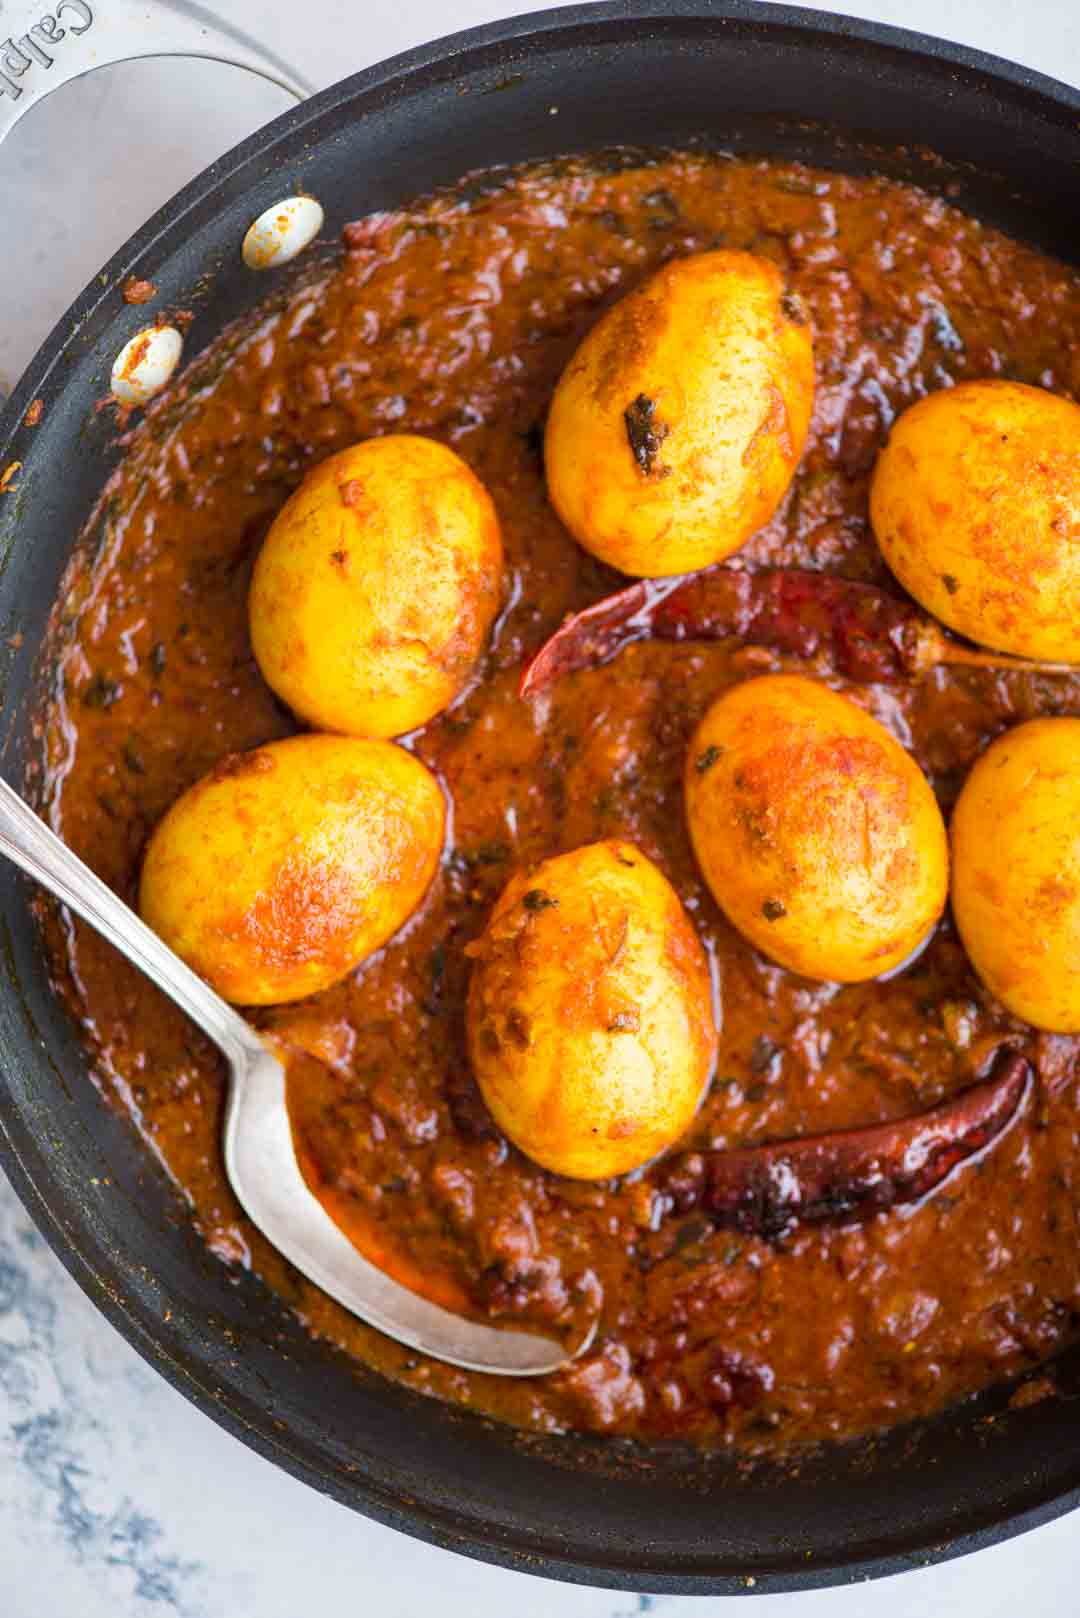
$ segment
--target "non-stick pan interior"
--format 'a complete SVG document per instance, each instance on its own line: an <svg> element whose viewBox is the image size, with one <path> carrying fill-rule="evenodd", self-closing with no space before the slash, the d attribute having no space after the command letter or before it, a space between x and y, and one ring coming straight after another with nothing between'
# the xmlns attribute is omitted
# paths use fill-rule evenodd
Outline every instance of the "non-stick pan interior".
<svg viewBox="0 0 1080 1618"><path fill-rule="evenodd" d="M793 1587L894 1570L976 1547L1080 1500L1080 1404L1063 1399L1011 1414L1000 1390L924 1428L774 1468L570 1438L528 1439L391 1386L310 1341L284 1306L249 1276L225 1269L201 1247L167 1181L128 1127L101 1105L72 1029L50 988L24 882L0 871L0 913L9 987L0 999L0 1150L19 1192L73 1273L133 1344L203 1408L263 1453L347 1504L439 1543L536 1572L635 1589L698 1592ZM116 351L142 320L118 292L131 271L158 284L162 303L194 311L187 351L197 351L274 285L242 268L238 246L250 218L292 189L310 190L325 206L330 237L348 220L495 164L628 144L649 148L690 143L793 156L850 170L877 168L933 187L981 216L1066 258L1080 259L1080 97L1033 75L873 26L770 6L675 2L568 9L457 37L346 81L237 149L160 213L96 280L39 355L0 424L0 463L23 461L16 491L0 501L0 680L8 778L17 779L34 752L35 657L68 553L117 454L111 412L94 413ZM1064 1389L1080 1384L1080 1352L1062 1363ZM27 430L21 420L35 397L46 404L41 425Z"/></svg>

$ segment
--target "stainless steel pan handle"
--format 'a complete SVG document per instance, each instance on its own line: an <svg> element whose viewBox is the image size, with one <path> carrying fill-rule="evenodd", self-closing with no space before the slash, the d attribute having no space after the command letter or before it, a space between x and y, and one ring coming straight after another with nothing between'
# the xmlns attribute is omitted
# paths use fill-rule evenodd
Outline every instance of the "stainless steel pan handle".
<svg viewBox="0 0 1080 1618"><path fill-rule="evenodd" d="M0 0L0 142L27 110L62 85L100 67L134 59L175 56L201 57L241 67L275 84L301 101L313 93L313 87L276 53L217 15L185 0Z"/></svg>

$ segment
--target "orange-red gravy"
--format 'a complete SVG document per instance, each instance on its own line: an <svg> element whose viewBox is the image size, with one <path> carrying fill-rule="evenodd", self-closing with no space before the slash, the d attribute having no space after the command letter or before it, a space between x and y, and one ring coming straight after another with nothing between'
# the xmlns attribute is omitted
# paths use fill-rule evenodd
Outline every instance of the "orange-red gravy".
<svg viewBox="0 0 1080 1618"><path fill-rule="evenodd" d="M697 875L685 832L679 783L686 740L708 703L733 680L780 663L762 650L637 645L603 671L575 675L534 707L515 697L520 663L562 619L618 582L575 547L546 503L539 452L545 410L560 369L600 311L669 256L723 244L775 257L814 319L819 394L808 452L784 509L741 557L886 580L867 522L867 475L895 412L955 378L1002 375L1080 395L1080 278L912 188L781 165L692 157L643 166L564 164L502 177L349 228L344 260L307 275L282 302L227 333L140 425L71 569L55 617L45 801L63 837L130 900L147 834L176 796L224 755L288 733L293 725L258 677L247 640L245 595L252 559L273 516L311 464L369 434L406 429L449 441L487 484L497 505L508 553L505 610L473 690L411 741L452 795L454 828L443 869L417 918L343 986L258 1019L327 1064L292 1100L306 1158L361 1232L492 1316L575 1330L599 1314L596 1347L569 1372L533 1384L482 1378L424 1361L364 1327L288 1268L245 1221L226 1186L219 1148L223 1074L211 1046L141 978L81 926L50 936L56 977L85 1030L103 1093L128 1109L188 1196L205 1238L226 1262L250 1262L319 1331L390 1375L525 1426L673 1436L759 1448L858 1432L916 1416L1038 1361L1075 1334L1080 1308L1077 1043L1012 1023L979 987L947 921L920 962L891 982L839 989L806 983L765 962L729 928ZM1036 1102L981 1164L964 1168L918 1210L897 1210L856 1228L799 1230L776 1244L730 1235L654 1192L651 1172L614 1186L561 1181L526 1162L493 1130L462 1056L466 949L515 865L614 834L635 839L676 884L711 954L723 1017L718 1072L687 1145L720 1147L912 1113L969 1082L1002 1029L1019 1035L1039 1074ZM1080 680L939 671L907 687L845 687L915 752L948 810L974 756L1004 726L1040 713L1080 712Z"/></svg>

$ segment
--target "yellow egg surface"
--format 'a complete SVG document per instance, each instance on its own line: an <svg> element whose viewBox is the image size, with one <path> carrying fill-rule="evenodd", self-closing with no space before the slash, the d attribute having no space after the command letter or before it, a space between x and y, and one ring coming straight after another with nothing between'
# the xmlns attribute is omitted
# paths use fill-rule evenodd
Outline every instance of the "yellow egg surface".
<svg viewBox="0 0 1080 1618"><path fill-rule="evenodd" d="M953 914L966 952L984 984L1015 1015L1038 1028L1061 1033L1080 1033L1080 718L1063 717L1027 721L995 740L972 768L957 802L951 822Z"/></svg>
<svg viewBox="0 0 1080 1618"><path fill-rule="evenodd" d="M482 483L452 450L433 440L409 434L370 439L330 457L311 471L277 516L257 557L249 598L250 632L255 655L266 682L293 711L314 728L356 736L398 737L427 722L458 696L483 649L500 602L502 546L495 509Z"/></svg>
<svg viewBox="0 0 1080 1618"><path fill-rule="evenodd" d="M179 798L155 828L145 852L138 903L144 920L225 999L241 1004L260 1005L301 999L341 979L396 932L419 905L437 869L444 838L446 806L436 779L412 754L389 742L305 734L227 758Z"/></svg>
<svg viewBox="0 0 1080 1618"><path fill-rule="evenodd" d="M786 297L782 275L771 261L743 252L722 250L676 259L613 307L582 342L557 385L546 428L545 457L549 496L564 525L585 549L629 575L656 576L692 571L728 557L773 515L791 481L805 444L813 404L814 372L811 333L796 302Z"/></svg>
<svg viewBox="0 0 1080 1618"><path fill-rule="evenodd" d="M583 1179L608 1179L645 1163L681 1137L691 1122L709 1077L716 1046L709 973L701 944L677 894L657 867L630 842L603 841L555 857L513 877L496 904L485 933L469 950L474 958L467 1008L468 1050L476 1078L496 1123L525 1154L552 1172Z"/></svg>
<svg viewBox="0 0 1080 1618"><path fill-rule="evenodd" d="M734 926L775 962L810 978L851 983L879 976L906 961L940 917L947 897L948 853L945 826L931 787L915 761L883 726L844 696L810 677L778 675L754 679L731 688L708 709L689 746L685 776L686 807L692 844L709 889Z"/></svg>
<svg viewBox="0 0 1080 1618"><path fill-rule="evenodd" d="M887 564L907 590L946 626L988 647L1032 658L1080 663L1080 406L1042 389L999 379L964 383L932 394L905 411L895 424L873 474L870 505L872 526Z"/></svg>

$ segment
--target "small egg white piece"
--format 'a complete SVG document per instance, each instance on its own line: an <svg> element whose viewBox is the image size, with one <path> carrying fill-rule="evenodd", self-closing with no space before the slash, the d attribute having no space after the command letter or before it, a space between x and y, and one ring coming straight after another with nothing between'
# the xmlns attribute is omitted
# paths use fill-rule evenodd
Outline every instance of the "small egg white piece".
<svg viewBox="0 0 1080 1618"><path fill-rule="evenodd" d="M317 236L323 227L325 215L321 204L311 196L296 195L284 199L266 210L252 223L244 238L242 252L244 262L251 270L265 270L283 265L295 259Z"/></svg>
<svg viewBox="0 0 1080 1618"><path fill-rule="evenodd" d="M111 374L111 389L114 397L124 406L143 406L165 387L179 364L183 347L183 336L174 326L152 326L144 328L127 342L116 357Z"/></svg>

